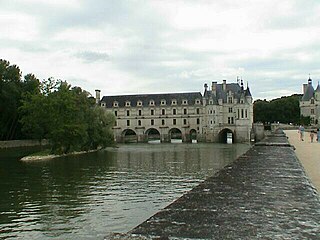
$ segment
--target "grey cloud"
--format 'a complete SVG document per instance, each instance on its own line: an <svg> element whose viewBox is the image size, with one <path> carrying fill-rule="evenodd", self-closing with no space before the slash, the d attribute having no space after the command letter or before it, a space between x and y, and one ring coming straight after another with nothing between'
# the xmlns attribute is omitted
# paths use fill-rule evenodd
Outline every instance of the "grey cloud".
<svg viewBox="0 0 320 240"><path fill-rule="evenodd" d="M88 63L91 63L101 61L110 61L110 55L106 53L101 52L83 51L84 52L80 52L74 55L78 58L79 58Z"/></svg>

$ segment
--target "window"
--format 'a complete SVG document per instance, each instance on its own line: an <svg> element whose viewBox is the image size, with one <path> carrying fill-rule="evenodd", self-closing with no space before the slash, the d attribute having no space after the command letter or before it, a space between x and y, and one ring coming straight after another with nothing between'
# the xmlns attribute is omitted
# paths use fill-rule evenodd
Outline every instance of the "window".
<svg viewBox="0 0 320 240"><path fill-rule="evenodd" d="M127 117L128 116L130 116L130 111L128 109L126 112Z"/></svg>
<svg viewBox="0 0 320 240"><path fill-rule="evenodd" d="M149 103L150 106L154 106L154 100L150 100Z"/></svg>
<svg viewBox="0 0 320 240"><path fill-rule="evenodd" d="M154 115L154 109L151 109L151 115Z"/></svg>
<svg viewBox="0 0 320 240"><path fill-rule="evenodd" d="M113 104L114 107L118 107L118 102L116 101L114 101Z"/></svg>
<svg viewBox="0 0 320 240"><path fill-rule="evenodd" d="M162 125L165 125L165 121L166 120L162 119Z"/></svg>
<svg viewBox="0 0 320 240"><path fill-rule="evenodd" d="M187 119L183 119L183 124L186 125L187 123Z"/></svg>
<svg viewBox="0 0 320 240"><path fill-rule="evenodd" d="M131 105L130 101L126 101L125 104L126 107L129 107Z"/></svg>
<svg viewBox="0 0 320 240"><path fill-rule="evenodd" d="M116 110L115 112L114 110L114 115L117 116L118 115Z"/></svg>
<svg viewBox="0 0 320 240"><path fill-rule="evenodd" d="M314 99L311 99L311 104L314 104Z"/></svg>
<svg viewBox="0 0 320 240"><path fill-rule="evenodd" d="M234 124L234 118L232 117L228 117L228 124Z"/></svg>
<svg viewBox="0 0 320 240"><path fill-rule="evenodd" d="M198 117L197 119L197 125L201 124L200 123L200 119Z"/></svg>
<svg viewBox="0 0 320 240"><path fill-rule="evenodd" d="M238 114L238 119L240 119L240 109L237 110Z"/></svg>
<svg viewBox="0 0 320 240"><path fill-rule="evenodd" d="M245 110L241 109L241 118L244 118L244 111Z"/></svg>
<svg viewBox="0 0 320 240"><path fill-rule="evenodd" d="M233 110L232 107L229 107L229 113L232 113Z"/></svg>
<svg viewBox="0 0 320 240"><path fill-rule="evenodd" d="M166 100L161 100L161 105L166 105Z"/></svg>
<svg viewBox="0 0 320 240"><path fill-rule="evenodd" d="M173 109L173 115L176 115L176 109Z"/></svg>
<svg viewBox="0 0 320 240"><path fill-rule="evenodd" d="M184 112L185 116L187 113L187 109L185 107Z"/></svg>
<svg viewBox="0 0 320 240"><path fill-rule="evenodd" d="M165 109L162 109L162 115L165 115Z"/></svg>
<svg viewBox="0 0 320 240"><path fill-rule="evenodd" d="M248 118L248 113L246 108L245 111L245 118Z"/></svg>
<svg viewBox="0 0 320 240"><path fill-rule="evenodd" d="M184 105L187 105L188 103L188 101L186 99L182 101L183 106Z"/></svg>
<svg viewBox="0 0 320 240"><path fill-rule="evenodd" d="M176 119L173 119L173 125L176 125Z"/></svg>
<svg viewBox="0 0 320 240"><path fill-rule="evenodd" d="M141 120L138 120L138 126L141 126Z"/></svg>
<svg viewBox="0 0 320 240"><path fill-rule="evenodd" d="M233 103L233 98L232 97L228 97L228 103Z"/></svg>
<svg viewBox="0 0 320 240"><path fill-rule="evenodd" d="M311 114L314 114L314 109L311 109Z"/></svg>
<svg viewBox="0 0 320 240"><path fill-rule="evenodd" d="M177 103L177 102L174 98L171 102L172 105L176 105Z"/></svg>
<svg viewBox="0 0 320 240"><path fill-rule="evenodd" d="M138 115L141 116L142 114L142 110L138 110Z"/></svg>
<svg viewBox="0 0 320 240"><path fill-rule="evenodd" d="M115 121L114 124L114 126L117 126L117 121Z"/></svg>
<svg viewBox="0 0 320 240"><path fill-rule="evenodd" d="M151 125L154 125L154 121L155 120L151 119Z"/></svg>
<svg viewBox="0 0 320 240"><path fill-rule="evenodd" d="M139 100L137 103L137 106L142 106L142 101Z"/></svg>
<svg viewBox="0 0 320 240"><path fill-rule="evenodd" d="M209 105L212 105L213 104L213 100L210 100L209 103Z"/></svg>
<svg viewBox="0 0 320 240"><path fill-rule="evenodd" d="M243 104L244 102L243 98L242 100L241 98L240 103Z"/></svg>
<svg viewBox="0 0 320 240"><path fill-rule="evenodd" d="M101 105L103 107L107 106L106 105L105 102L102 102Z"/></svg>
<svg viewBox="0 0 320 240"><path fill-rule="evenodd" d="M200 104L200 100L198 99L196 99L196 104Z"/></svg>
<svg viewBox="0 0 320 240"><path fill-rule="evenodd" d="M213 110L210 110L210 114L213 114Z"/></svg>
<svg viewBox="0 0 320 240"><path fill-rule="evenodd" d="M127 120L127 126L130 126L130 120Z"/></svg>
<svg viewBox="0 0 320 240"><path fill-rule="evenodd" d="M196 110L196 114L200 114L200 109L198 107Z"/></svg>

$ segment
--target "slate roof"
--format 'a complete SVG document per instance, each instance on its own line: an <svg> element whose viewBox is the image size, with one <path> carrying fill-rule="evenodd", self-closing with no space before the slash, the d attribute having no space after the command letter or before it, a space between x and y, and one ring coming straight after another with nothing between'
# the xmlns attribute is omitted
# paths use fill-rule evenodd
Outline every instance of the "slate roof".
<svg viewBox="0 0 320 240"><path fill-rule="evenodd" d="M312 84L309 83L307 86L306 91L303 96L301 100L302 101L309 101L314 95L314 89L312 85Z"/></svg>
<svg viewBox="0 0 320 240"><path fill-rule="evenodd" d="M316 92L320 92L320 86L318 81L318 85L315 91Z"/></svg>
<svg viewBox="0 0 320 240"><path fill-rule="evenodd" d="M222 99L224 104L225 103L227 102L227 94L229 91L233 92L234 96L235 99L239 99L237 100L240 101L241 97L252 96L250 91L248 87L245 91L243 88L242 89L238 83L229 83L231 84L226 84L226 91L223 91L223 84L217 84L216 87L216 97L211 90L205 92L204 96L210 98L212 98L214 102L214 104L218 104L218 99Z"/></svg>
<svg viewBox="0 0 320 240"><path fill-rule="evenodd" d="M137 106L137 101L142 101L142 105L145 106L149 106L149 102L154 99L155 105L156 106L160 106L162 100L165 100L167 106L170 105L172 100L176 100L177 102L177 106L182 105L183 100L187 100L188 101L188 105L193 105L195 104L197 99L200 100L200 104L202 104L202 96L200 92L188 92L186 93L178 93L156 94L148 94L128 95L106 96L104 96L101 100L101 102L105 102L107 108L112 108L115 101L117 101L119 107L124 107L126 103L126 101L130 101L130 106L135 107Z"/></svg>

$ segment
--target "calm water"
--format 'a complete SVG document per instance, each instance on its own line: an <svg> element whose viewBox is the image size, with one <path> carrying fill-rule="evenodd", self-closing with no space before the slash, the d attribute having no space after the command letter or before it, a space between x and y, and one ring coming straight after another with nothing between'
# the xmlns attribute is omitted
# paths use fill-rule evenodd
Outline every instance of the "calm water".
<svg viewBox="0 0 320 240"><path fill-rule="evenodd" d="M26 154L25 150L0 151L0 239L101 239L111 232L127 232L176 199L215 172L231 162L248 149L249 145L239 144L230 145L222 144L131 144L129 145L121 145L117 148L84 155L56 159L48 161L28 162L29 163L18 161L19 157Z"/></svg>

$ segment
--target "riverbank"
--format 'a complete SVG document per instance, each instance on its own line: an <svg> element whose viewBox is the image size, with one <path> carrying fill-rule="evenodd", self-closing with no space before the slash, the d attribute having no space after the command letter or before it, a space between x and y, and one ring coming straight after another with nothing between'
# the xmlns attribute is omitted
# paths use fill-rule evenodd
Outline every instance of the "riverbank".
<svg viewBox="0 0 320 240"><path fill-rule="evenodd" d="M296 154L305 170L307 175L310 179L317 190L320 194L320 143L316 142L316 136L312 144L309 136L309 132L305 132L304 141L301 141L299 135L298 130L286 130L285 133L287 136L289 141L295 148Z"/></svg>
<svg viewBox="0 0 320 240"><path fill-rule="evenodd" d="M20 159L22 161L31 161L48 160L63 157L67 156L78 155L89 153L96 152L102 149L94 149L96 150L83 151L67 153L68 154L61 154L57 155L53 154L43 155L36 155L26 156Z"/></svg>
<svg viewBox="0 0 320 240"><path fill-rule="evenodd" d="M42 140L41 142L37 140L13 140L9 141L0 141L0 149L14 148L23 147L30 147L41 146L45 146L49 145L49 142L46 140Z"/></svg>

